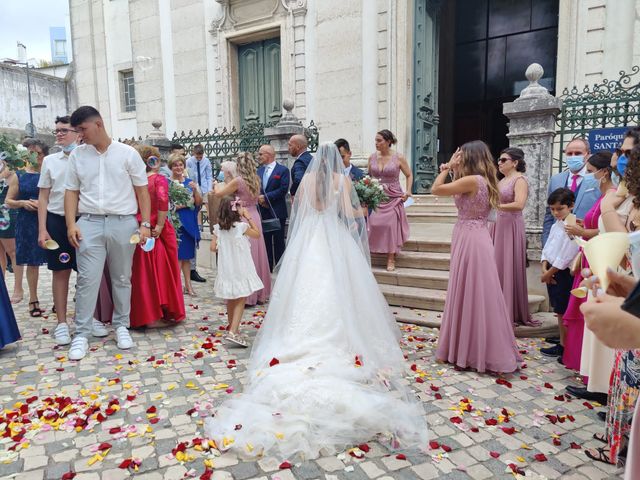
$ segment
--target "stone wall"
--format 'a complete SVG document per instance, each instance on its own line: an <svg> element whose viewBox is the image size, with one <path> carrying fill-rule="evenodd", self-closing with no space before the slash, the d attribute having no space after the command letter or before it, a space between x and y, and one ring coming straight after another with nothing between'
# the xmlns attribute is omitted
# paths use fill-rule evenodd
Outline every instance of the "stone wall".
<svg viewBox="0 0 640 480"><path fill-rule="evenodd" d="M64 79L30 70L31 97L32 105L44 104L48 107L33 109L33 120L39 134L45 134L46 138L51 139L50 131L54 128L55 117L69 113L76 108L75 92L71 83ZM23 136L25 125L29 122L28 90L26 72L24 68L0 63L0 84L3 88L0 92L0 129L17 137Z"/></svg>

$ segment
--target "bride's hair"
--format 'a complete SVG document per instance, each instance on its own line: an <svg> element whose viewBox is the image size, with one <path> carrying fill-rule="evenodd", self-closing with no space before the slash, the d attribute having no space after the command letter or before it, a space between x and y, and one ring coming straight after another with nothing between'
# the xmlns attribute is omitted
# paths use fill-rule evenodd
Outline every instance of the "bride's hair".
<svg viewBox="0 0 640 480"><path fill-rule="evenodd" d="M479 175L483 177L487 184L490 204L495 209L499 204L499 192L497 184L497 171L490 151L487 145L481 141L477 140L463 144L460 148L462 152L462 159L460 167L461 176L475 175Z"/></svg>
<svg viewBox="0 0 640 480"><path fill-rule="evenodd" d="M221 230L230 230L234 224L241 221L240 215L237 208L234 211L234 204L239 201L235 197L229 196L224 196L221 200L218 210L218 223Z"/></svg>

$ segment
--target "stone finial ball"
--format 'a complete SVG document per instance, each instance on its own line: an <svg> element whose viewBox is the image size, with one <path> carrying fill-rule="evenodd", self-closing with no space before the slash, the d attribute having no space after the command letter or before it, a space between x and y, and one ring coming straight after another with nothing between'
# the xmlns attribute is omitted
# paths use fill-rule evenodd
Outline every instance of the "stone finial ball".
<svg viewBox="0 0 640 480"><path fill-rule="evenodd" d="M527 69L525 73L526 78L532 83L537 83L540 78L542 78L544 71L543 67L537 63L532 63Z"/></svg>
<svg viewBox="0 0 640 480"><path fill-rule="evenodd" d="M294 102L290 99L285 99L283 102L283 107L287 112L291 112L293 110L294 106Z"/></svg>
<svg viewBox="0 0 640 480"><path fill-rule="evenodd" d="M162 121L158 120L154 120L153 122L152 120L152 126L156 129L160 129L160 128L162 125Z"/></svg>

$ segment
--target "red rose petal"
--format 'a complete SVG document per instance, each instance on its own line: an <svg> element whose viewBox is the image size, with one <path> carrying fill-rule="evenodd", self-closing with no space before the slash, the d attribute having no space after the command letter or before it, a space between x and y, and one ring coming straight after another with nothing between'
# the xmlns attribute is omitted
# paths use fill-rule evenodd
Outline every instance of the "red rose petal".
<svg viewBox="0 0 640 480"><path fill-rule="evenodd" d="M591 410L594 409L593 405L590 403L586 401L584 403L583 401L583 406L584 406L589 409Z"/></svg>
<svg viewBox="0 0 640 480"><path fill-rule="evenodd" d="M438 392L439 391L439 387L436 386L432 384L431 383L430 388L431 390L435 392Z"/></svg>
<svg viewBox="0 0 640 480"><path fill-rule="evenodd" d="M496 426L498 423L497 419L492 418L490 419L485 420L485 424L489 426Z"/></svg>
<svg viewBox="0 0 640 480"><path fill-rule="evenodd" d="M109 434L113 435L121 432L122 431L121 427L114 427L109 430Z"/></svg>
<svg viewBox="0 0 640 480"><path fill-rule="evenodd" d="M430 449L434 450L440 448L440 444L438 442L434 441L429 441Z"/></svg>
<svg viewBox="0 0 640 480"><path fill-rule="evenodd" d="M545 382L544 385L544 387L549 389L553 389L553 385L551 383L547 382Z"/></svg>
<svg viewBox="0 0 640 480"><path fill-rule="evenodd" d="M211 480L213 474L213 470L209 468L206 468L202 475L198 478L201 480Z"/></svg>
<svg viewBox="0 0 640 480"><path fill-rule="evenodd" d="M418 377L415 379L416 383L424 383L424 379L420 377Z"/></svg>
<svg viewBox="0 0 640 480"><path fill-rule="evenodd" d="M406 460L406 456L403 454L397 454L395 458L399 460Z"/></svg>
<svg viewBox="0 0 640 480"><path fill-rule="evenodd" d="M535 460L539 462L543 462L547 461L547 459L545 455L541 453L534 455Z"/></svg>
<svg viewBox="0 0 640 480"><path fill-rule="evenodd" d="M513 435L515 432L515 428L513 427L501 427L502 431L507 434L509 435Z"/></svg>
<svg viewBox="0 0 640 480"><path fill-rule="evenodd" d="M123 469L128 469L132 464L133 463L131 458L127 458L121 462L118 468Z"/></svg>
<svg viewBox="0 0 640 480"><path fill-rule="evenodd" d="M152 405L152 406L147 409L146 412L148 414L153 414L157 412L157 407Z"/></svg>
<svg viewBox="0 0 640 480"><path fill-rule="evenodd" d="M558 438L554 438L553 440L553 444L556 446L560 446L561 444L561 440Z"/></svg>
<svg viewBox="0 0 640 480"><path fill-rule="evenodd" d="M107 450L112 448L112 446L111 444L107 442L104 442L99 445L98 450L101 451Z"/></svg>
<svg viewBox="0 0 640 480"><path fill-rule="evenodd" d="M457 424L461 424L462 423L462 419L460 417L456 416L450 418L451 423Z"/></svg>
<svg viewBox="0 0 640 480"><path fill-rule="evenodd" d="M573 449L581 449L581 446L574 442L571 442L570 444L570 448Z"/></svg>
<svg viewBox="0 0 640 480"><path fill-rule="evenodd" d="M498 452L492 451L490 452L490 456L496 459L500 457L500 454Z"/></svg>
<svg viewBox="0 0 640 480"><path fill-rule="evenodd" d="M61 478L61 480L72 480L76 475L76 473L72 471L71 471L64 473Z"/></svg>
<svg viewBox="0 0 640 480"><path fill-rule="evenodd" d="M282 462L279 466L279 469L290 469L292 466L289 462L285 461L286 462Z"/></svg>
<svg viewBox="0 0 640 480"><path fill-rule="evenodd" d="M269 363L269 366L272 367L279 364L280 363L278 359L274 357ZM287 467L285 468L289 468L291 467ZM283 462L286 463L288 462Z"/></svg>
<svg viewBox="0 0 640 480"><path fill-rule="evenodd" d="M442 444L441 447L445 452L449 452L453 449L452 448L444 444Z"/></svg>
<svg viewBox="0 0 640 480"><path fill-rule="evenodd" d="M157 424L159 422L160 418L159 417L156 417L152 418L148 421L152 424Z"/></svg>
<svg viewBox="0 0 640 480"><path fill-rule="evenodd" d="M439 393L435 393L434 398L438 400L441 400L442 399L442 395Z"/></svg>

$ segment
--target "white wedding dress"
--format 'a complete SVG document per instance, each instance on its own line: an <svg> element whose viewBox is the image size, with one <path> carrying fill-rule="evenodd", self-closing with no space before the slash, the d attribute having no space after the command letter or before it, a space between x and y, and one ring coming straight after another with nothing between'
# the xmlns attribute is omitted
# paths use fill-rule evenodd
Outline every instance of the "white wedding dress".
<svg viewBox="0 0 640 480"><path fill-rule="evenodd" d="M400 332L370 269L364 224L349 180L340 173L341 160L333 144L323 144L309 167L296 197L291 222L287 248L282 260L266 317L253 345L248 371L248 381L244 392L224 402L205 423L206 435L215 441L221 450L232 449L246 457L269 455L291 460L297 455L304 459L330 454L370 440L380 440L392 449L427 448L428 438L424 410L407 385L404 358L398 342Z"/></svg>

